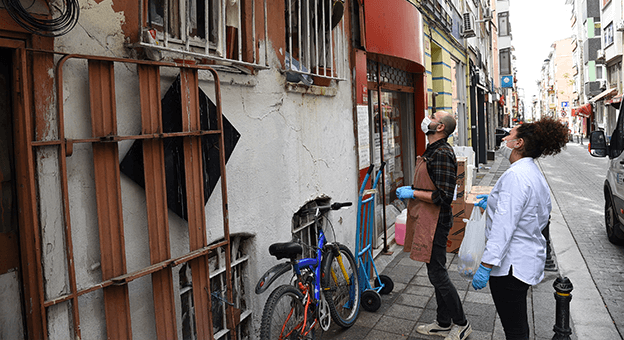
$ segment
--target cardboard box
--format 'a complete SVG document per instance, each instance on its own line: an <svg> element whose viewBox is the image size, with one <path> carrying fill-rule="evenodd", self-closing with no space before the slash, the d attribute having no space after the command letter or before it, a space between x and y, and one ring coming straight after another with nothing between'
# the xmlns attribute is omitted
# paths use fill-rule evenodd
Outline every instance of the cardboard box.
<svg viewBox="0 0 624 340"><path fill-rule="evenodd" d="M454 218L453 221L453 225L450 230L449 233L449 237L463 238L465 230L466 224L467 223L463 221L463 218Z"/></svg>
<svg viewBox="0 0 624 340"><path fill-rule="evenodd" d="M458 186L458 191L463 190L461 191L465 191L466 187L465 186L466 180L467 158L465 157L457 157L457 172L456 183Z"/></svg>
<svg viewBox="0 0 624 340"><path fill-rule="evenodd" d="M448 240L447 241L447 245L446 249L447 253L458 253L463 237L462 238L454 237L449 236Z"/></svg>
<svg viewBox="0 0 624 340"><path fill-rule="evenodd" d="M482 194L489 194L493 188L492 186L472 186L470 192L466 194L464 199L466 204L466 206L471 205L473 205L481 200L482 199L477 199L476 196ZM469 211L472 212L472 210ZM468 216L470 216L469 213Z"/></svg>
<svg viewBox="0 0 624 340"><path fill-rule="evenodd" d="M466 206L464 201L462 200L464 199L459 199L452 202L452 213L454 218L462 218L466 216L465 209L466 211Z"/></svg>

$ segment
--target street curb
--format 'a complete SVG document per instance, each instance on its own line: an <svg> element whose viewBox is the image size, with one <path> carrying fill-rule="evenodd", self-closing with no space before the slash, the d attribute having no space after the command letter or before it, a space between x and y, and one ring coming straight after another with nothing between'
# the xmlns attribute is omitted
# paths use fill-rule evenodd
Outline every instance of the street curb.
<svg viewBox="0 0 624 340"><path fill-rule="evenodd" d="M588 267L568 226L562 214L558 204L551 191L552 205L550 231L552 246L558 263L561 276L568 277L573 284L572 299L570 303L570 318L573 322L573 333L579 339L620 339L621 337L616 328L601 296L590 274Z"/></svg>

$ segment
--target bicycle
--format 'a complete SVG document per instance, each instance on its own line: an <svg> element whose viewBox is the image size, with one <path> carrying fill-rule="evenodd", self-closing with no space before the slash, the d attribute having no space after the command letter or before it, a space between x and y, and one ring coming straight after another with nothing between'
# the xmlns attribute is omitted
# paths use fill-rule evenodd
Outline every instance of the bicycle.
<svg viewBox="0 0 624 340"><path fill-rule="evenodd" d="M360 299L359 280L357 264L351 251L345 246L339 243L328 243L322 228L318 224L318 244L314 249L316 257L296 259L303 253L303 244L298 241L272 244L269 248L270 254L280 260L285 258L289 260L274 266L267 271L258 282L255 291L258 295L267 290L276 279L292 269L293 273L292 283L279 286L270 295L265 305L262 317L260 339L264 340L285 339L315 339L318 327L323 331L328 331L332 320L342 327L347 328L354 324L359 314ZM345 206L351 206L352 202L345 202L308 209L299 212L315 211L314 221L315 225L322 216L321 211L337 210Z"/></svg>

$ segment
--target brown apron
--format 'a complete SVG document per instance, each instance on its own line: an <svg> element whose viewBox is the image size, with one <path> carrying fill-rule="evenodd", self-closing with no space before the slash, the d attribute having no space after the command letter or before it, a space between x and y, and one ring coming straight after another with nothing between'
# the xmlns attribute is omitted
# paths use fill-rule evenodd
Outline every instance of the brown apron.
<svg viewBox="0 0 624 340"><path fill-rule="evenodd" d="M416 199L410 199L407 208L407 215L405 241L403 250L410 253L410 258L416 261L428 263L430 262L433 240L439 216L440 206ZM436 188L429 175L426 162L424 158L418 156L416 164L413 185L415 188L434 191Z"/></svg>

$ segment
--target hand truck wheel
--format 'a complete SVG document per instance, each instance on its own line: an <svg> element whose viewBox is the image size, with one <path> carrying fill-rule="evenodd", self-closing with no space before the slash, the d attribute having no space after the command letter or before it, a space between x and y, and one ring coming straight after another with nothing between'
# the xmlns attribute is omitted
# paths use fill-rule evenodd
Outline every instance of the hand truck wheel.
<svg viewBox="0 0 624 340"><path fill-rule="evenodd" d="M381 297L377 291L373 290L367 290L362 293L362 300L361 304L364 309L370 312L374 312L378 310L380 308L381 304Z"/></svg>
<svg viewBox="0 0 624 340"><path fill-rule="evenodd" d="M379 287L383 284L384 287L379 291L379 294L386 295L392 292L394 285L392 280L389 276L385 275L379 275L377 280L375 280L375 288Z"/></svg>

